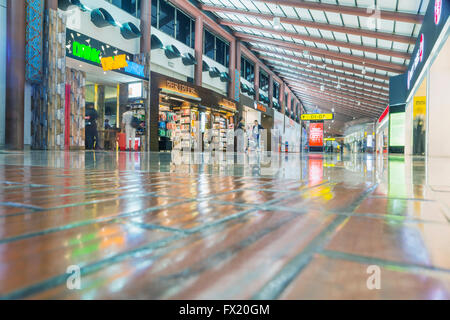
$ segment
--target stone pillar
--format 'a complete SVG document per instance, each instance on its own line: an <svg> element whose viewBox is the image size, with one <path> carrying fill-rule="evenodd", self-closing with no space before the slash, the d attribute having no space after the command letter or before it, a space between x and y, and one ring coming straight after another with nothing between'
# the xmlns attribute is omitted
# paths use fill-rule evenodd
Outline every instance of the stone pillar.
<svg viewBox="0 0 450 320"><path fill-rule="evenodd" d="M269 78L269 88L268 92L269 98L269 107L272 108L273 108L273 80L274 82L273 77L270 73Z"/></svg>
<svg viewBox="0 0 450 320"><path fill-rule="evenodd" d="M8 149L21 150L24 148L24 101L25 79L25 73L26 23L26 7L25 0L7 0L7 50L6 73L6 89L5 112L5 144Z"/></svg>
<svg viewBox="0 0 450 320"><path fill-rule="evenodd" d="M58 0L45 0L45 9L50 9L57 10L58 8Z"/></svg>
<svg viewBox="0 0 450 320"><path fill-rule="evenodd" d="M231 80L229 83L228 93L228 97L233 100L235 99L235 91L236 79L235 75L236 63L236 40L232 40L230 43L229 51L230 49L229 55L230 59L229 64L229 73Z"/></svg>
<svg viewBox="0 0 450 320"><path fill-rule="evenodd" d="M140 22L141 20L140 29L142 35L140 41L140 53L147 53L151 51L151 0L141 0L141 7Z"/></svg>
<svg viewBox="0 0 450 320"><path fill-rule="evenodd" d="M279 100L281 108L282 109L281 112L283 115L285 112L285 104L286 106L285 97L285 84L283 81L280 86L280 98Z"/></svg>
<svg viewBox="0 0 450 320"><path fill-rule="evenodd" d="M195 75L194 73L195 80L195 84L198 86L202 86L202 67L203 57L202 59L203 53L203 18L202 16L198 16L197 18L196 16L195 27L195 55L197 64L195 66Z"/></svg>
<svg viewBox="0 0 450 320"><path fill-rule="evenodd" d="M255 73L254 78L254 83L255 97L255 101L259 101L259 78L260 68L258 63L255 63L254 72Z"/></svg>

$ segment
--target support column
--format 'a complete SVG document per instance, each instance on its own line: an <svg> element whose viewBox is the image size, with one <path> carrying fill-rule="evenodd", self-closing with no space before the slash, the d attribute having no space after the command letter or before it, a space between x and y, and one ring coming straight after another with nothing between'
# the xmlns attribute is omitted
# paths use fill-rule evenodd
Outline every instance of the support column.
<svg viewBox="0 0 450 320"><path fill-rule="evenodd" d="M229 83L228 93L228 97L233 100L235 99L235 91L236 79L235 75L236 63L236 40L230 41L230 45L229 50L230 50L229 55L230 59L229 64L229 74L231 78L231 80Z"/></svg>
<svg viewBox="0 0 450 320"><path fill-rule="evenodd" d="M25 54L26 38L25 34L26 22L26 7L25 0L7 0L7 45L6 78L5 122L5 144L8 149L17 150L22 150L24 147L24 101L25 79Z"/></svg>
<svg viewBox="0 0 450 320"><path fill-rule="evenodd" d="M149 53L151 50L151 0L141 0L141 10L140 19L141 23L140 26L140 30L142 35L140 41L140 53Z"/></svg>
<svg viewBox="0 0 450 320"><path fill-rule="evenodd" d="M45 0L45 9L50 9L57 10L58 8L58 0Z"/></svg>
<svg viewBox="0 0 450 320"><path fill-rule="evenodd" d="M283 81L280 86L280 105L282 110L281 111L282 114L285 114L285 108L286 104L285 99L285 84Z"/></svg>
<svg viewBox="0 0 450 320"><path fill-rule="evenodd" d="M255 63L254 73L255 71L254 79L254 83L255 97L255 101L259 101L259 78L260 68L258 63Z"/></svg>
<svg viewBox="0 0 450 320"><path fill-rule="evenodd" d="M202 66L203 58L202 60L203 52L203 17L201 16L197 16L195 23L195 55L197 64L195 66L195 75L194 73L195 80L195 84L198 86L202 86Z"/></svg>
<svg viewBox="0 0 450 320"><path fill-rule="evenodd" d="M269 107L272 108L273 108L273 77L270 73L269 78L269 88L268 92L269 98Z"/></svg>

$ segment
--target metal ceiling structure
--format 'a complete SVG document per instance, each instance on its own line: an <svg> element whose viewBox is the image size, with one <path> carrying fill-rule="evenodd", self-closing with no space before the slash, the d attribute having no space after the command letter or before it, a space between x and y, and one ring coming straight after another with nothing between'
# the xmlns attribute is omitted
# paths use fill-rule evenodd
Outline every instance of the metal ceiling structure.
<svg viewBox="0 0 450 320"><path fill-rule="evenodd" d="M324 111L334 109L343 116L354 118L377 118L383 111L388 103L388 77L405 72L418 35L429 0L254 0L200 0L202 10L211 12L217 16L220 24L229 27L237 38L246 43L251 50L285 82L301 101L308 112L318 108Z"/></svg>

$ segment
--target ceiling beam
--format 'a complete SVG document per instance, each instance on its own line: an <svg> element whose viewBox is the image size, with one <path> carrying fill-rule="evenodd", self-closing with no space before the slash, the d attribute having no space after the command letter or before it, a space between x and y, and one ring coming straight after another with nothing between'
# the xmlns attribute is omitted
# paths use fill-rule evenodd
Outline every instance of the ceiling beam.
<svg viewBox="0 0 450 320"><path fill-rule="evenodd" d="M252 45L251 50L264 55L259 57L262 59L266 59L266 57L270 57L270 59L278 60L287 63L294 63L291 61L287 61L284 59L273 57L266 54L273 54L283 58L292 59L306 63L310 63L312 65L316 66L321 66L325 63L320 62L310 59L310 60L293 55L278 52L259 48ZM347 67L330 64L326 64L326 68L352 73L356 75L359 75L361 71L356 69L349 68ZM389 77L382 75L376 73L366 72L366 74L361 76L360 81L363 81L363 76L366 76L386 81L389 81ZM376 84L381 86L384 85L388 88L388 85L380 83ZM319 70L324 70L321 68L316 68Z"/></svg>
<svg viewBox="0 0 450 320"><path fill-rule="evenodd" d="M385 108L388 103L388 99L386 100L379 100L368 97L359 96L355 95L351 92L347 91L341 91L325 83L326 91L320 91L323 93L328 92L332 92L336 94L340 95L344 97L347 97L357 102L365 102L371 106L379 106L380 109ZM288 80L292 83L293 81L307 85L313 85L320 90L320 81L317 85L314 81L308 81L308 79L303 79L297 78L289 74L282 74L281 77ZM358 94L358 92L355 93Z"/></svg>
<svg viewBox="0 0 450 320"><path fill-rule="evenodd" d="M335 102L330 106L330 101L326 100L314 95L304 93L298 90L295 92L300 96L301 100L306 102L313 107L317 106L321 109L326 109L331 111L334 107L334 113L341 113L349 116L354 117L356 112L360 115L374 117L375 115L374 113L364 110L360 109L356 109L346 104Z"/></svg>
<svg viewBox="0 0 450 320"><path fill-rule="evenodd" d="M247 24L235 22L225 22L221 21L220 24L233 27L240 27L248 29L253 29L269 33L300 40L305 41L309 41L317 43L321 43L327 45L334 46L373 53L383 55L405 59L410 59L410 54L407 52L401 52L392 50L368 46L357 44L318 37L315 37L287 31L271 29L266 27ZM254 34L246 33L247 35L251 36Z"/></svg>
<svg viewBox="0 0 450 320"><path fill-rule="evenodd" d="M378 93L383 96L389 96L389 91L372 87L367 85L353 82L354 81L362 81L361 79L354 77L344 75L346 74L332 73L325 73L330 74L337 78L330 77L322 74L318 74L311 71L306 68L300 68L292 65L288 66L284 66L278 63L275 63L270 61L266 61L266 63L274 68L287 68L293 72L297 70L299 74L304 74L308 76L312 76L317 78L326 79L333 82L337 82L339 77L341 83L345 85L350 86L362 90L362 92L371 93L371 92ZM348 79L354 80L350 82Z"/></svg>
<svg viewBox="0 0 450 320"><path fill-rule="evenodd" d="M348 99L341 96L328 93L321 92L319 89L312 86L306 86L292 85L293 90L300 90L306 94L314 96L330 103L343 104L356 109L380 115L380 111L372 106L363 103L359 106L353 101Z"/></svg>
<svg viewBox="0 0 450 320"><path fill-rule="evenodd" d="M340 5L317 2L314 2L302 0L264 0L259 2L293 7L303 9L323 11L364 17L372 17L374 14L370 8L366 8L351 6ZM399 12L383 10L379 10L379 18L385 20L399 21L408 23L421 24L423 21L423 16L421 15Z"/></svg>
<svg viewBox="0 0 450 320"><path fill-rule="evenodd" d="M317 22L302 20L297 19L299 18L291 18L282 16L238 9L212 6L202 4L201 9L206 11L236 14L246 16L252 16L261 19L272 21L274 17L279 17L281 23L291 24L296 26L312 28L347 34L350 34L363 37L367 37L409 44L414 45L416 41L415 37L400 35L384 32L363 29ZM220 21L222 24L224 21Z"/></svg>
<svg viewBox="0 0 450 320"><path fill-rule="evenodd" d="M239 32L235 32L234 35L238 38L243 39L248 42L262 43L274 46L279 46L287 49L293 51L301 52L308 51L311 56L316 56L353 64L357 64L363 66L369 67L399 74L406 72L406 67L405 65L384 61L343 53L307 46L291 42L275 39L270 39L265 37L247 34Z"/></svg>

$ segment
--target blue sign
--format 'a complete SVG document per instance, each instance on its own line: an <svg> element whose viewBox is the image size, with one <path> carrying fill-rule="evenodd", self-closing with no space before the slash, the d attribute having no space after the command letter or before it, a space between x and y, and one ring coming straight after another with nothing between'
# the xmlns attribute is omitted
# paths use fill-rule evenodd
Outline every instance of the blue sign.
<svg viewBox="0 0 450 320"><path fill-rule="evenodd" d="M124 71L127 73L134 75L138 77L145 78L145 67L142 65L129 61L127 61L128 65L128 66L124 68Z"/></svg>

